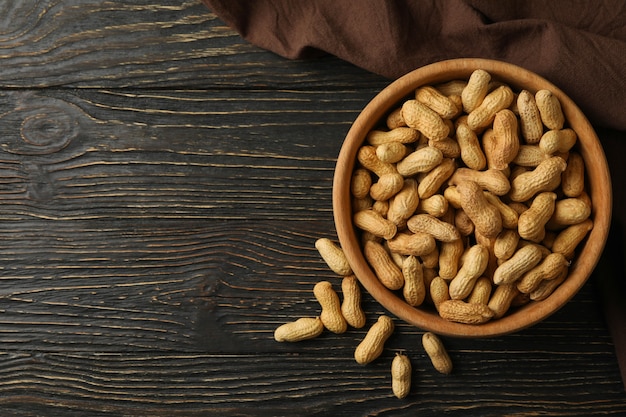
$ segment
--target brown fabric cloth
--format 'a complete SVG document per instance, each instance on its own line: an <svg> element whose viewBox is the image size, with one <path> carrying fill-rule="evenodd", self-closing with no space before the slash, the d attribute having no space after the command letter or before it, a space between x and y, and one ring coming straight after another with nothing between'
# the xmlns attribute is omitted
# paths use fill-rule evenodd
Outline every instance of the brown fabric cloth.
<svg viewBox="0 0 626 417"><path fill-rule="evenodd" d="M293 1L289 0L203 0L207 5L227 23L237 29L244 39L287 58L305 58L328 53L375 73L394 79L420 66L445 59L464 57L474 57L496 59L519 65L544 76L566 92L595 124L626 131L626 17L626 3L622 0L569 1L511 0L504 2L489 0L361 0L357 2L342 0Z"/></svg>
<svg viewBox="0 0 626 417"><path fill-rule="evenodd" d="M504 2L489 0L361 0L357 2L342 0L293 1L289 0L203 0L206 5L250 42L287 58L310 58L326 54L331 54L372 72L394 79L418 67L441 60L464 57L490 58L509 62L536 72L556 84L577 103L596 127L606 128L613 155L623 155L626 150L626 2L619 0L576 1L512 0ZM622 260L623 254L609 253L602 262L603 279L598 280L606 311L626 387L626 309L623 301L626 296L626 277ZM619 211L621 206L616 206L613 238L625 236L626 214ZM623 171L621 158L610 158L611 170ZM621 192L623 178L614 176L614 189Z"/></svg>

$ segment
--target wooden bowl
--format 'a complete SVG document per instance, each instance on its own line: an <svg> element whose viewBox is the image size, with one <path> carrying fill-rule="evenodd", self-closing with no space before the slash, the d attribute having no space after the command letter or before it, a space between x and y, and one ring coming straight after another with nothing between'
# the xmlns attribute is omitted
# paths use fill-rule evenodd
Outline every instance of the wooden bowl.
<svg viewBox="0 0 626 417"><path fill-rule="evenodd" d="M357 117L346 137L339 154L334 175L333 192L333 207L336 230L340 243L356 276L368 292L384 307L399 318L419 328L447 336L468 337L488 337L512 333L536 324L558 310L572 298L586 282L600 258L609 230L612 202L610 174L603 149L594 130L585 116L573 101L558 88L538 75L515 65L497 61L480 59L456 59L436 63L417 69L394 81L371 100ZM434 309L410 306L396 293L383 286L365 260L357 233L353 225L350 192L351 175L355 166L356 153L370 130L379 125L387 114L414 93L416 87L460 79L467 80L472 72L479 68L488 71L496 79L508 84L516 91L526 89L533 93L540 89L550 89L559 99L568 124L578 135L577 147L586 164L586 190L592 201L592 218L595 226L578 248L567 279L545 300L530 303L511 312L501 318L477 325L450 322L440 317Z"/></svg>

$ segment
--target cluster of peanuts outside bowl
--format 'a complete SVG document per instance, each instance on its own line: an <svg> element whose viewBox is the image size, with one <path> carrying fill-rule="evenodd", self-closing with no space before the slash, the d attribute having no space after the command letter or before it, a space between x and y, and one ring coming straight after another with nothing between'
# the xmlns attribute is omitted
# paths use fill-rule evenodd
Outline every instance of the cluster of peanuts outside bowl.
<svg viewBox="0 0 626 417"><path fill-rule="evenodd" d="M355 275L368 292L384 307L399 318L419 328L442 335L462 337L486 337L512 333L536 324L558 310L576 294L587 280L598 262L608 235L612 204L610 175L603 149L590 123L575 103L557 87L536 74L514 65L498 61L468 58L443 61L422 67L394 81L373 98L358 116L348 132L337 160L333 186L333 208L336 230L340 245ZM469 118L473 117L472 133L485 151L486 161L474 168L470 145L464 145L464 155L427 150L421 153L444 154L435 164L440 166L444 160L454 169L428 166L400 170L405 183L411 182L413 187L427 181L428 173L436 169L447 173L438 175L435 193L448 198L446 211L463 211L471 229L448 238L445 234L457 228L452 213L436 215L415 207L394 220L395 230L383 232L368 224L385 218L391 197L385 195L388 184L375 185L385 173L370 172L369 180L374 188L366 198L357 199L354 195L355 171L368 170L362 152L375 151L386 139L372 145L370 138L373 131L390 133L395 127L390 120L400 112L404 113L405 120L397 125L414 129L420 139L386 147L400 149L404 154L384 163L396 169L403 159L423 148L441 148L461 133L456 131L461 124L470 125ZM435 227L435 254L450 251L450 242L459 238L463 243L461 255L457 246L452 273L448 270L444 285L449 293L442 300L454 298L446 305L447 313L440 311L440 300L431 299L429 286L439 267L436 258L419 302L407 302L401 285L390 284L382 266L372 264L383 247L401 271L403 261L410 257L420 267L432 261L432 254L417 252L413 257L405 249L390 255L390 243L398 234L409 235L428 232L428 227ZM506 310L495 315L489 311L488 301L505 282L512 289L524 274L535 268L535 275L543 273L538 268L551 252L549 248L559 234L574 225L562 224L545 229L558 200L582 200L588 205L589 209L581 223L573 252L557 255L561 277L543 277L556 283L547 297L535 300L517 290L507 292ZM542 126L541 136L551 130L568 130L570 144L550 150L541 160L557 161L556 167L518 166L515 162L523 159L519 148L530 148L522 131L520 111L516 105L520 92L535 99L535 94L542 90L558 103L565 120L561 127ZM517 236L514 252L495 257L493 248L499 234L518 227L507 223L505 212L514 206L517 220L522 217L524 205L540 217L549 211L547 218L539 221L541 228L529 232L535 225L526 226L522 237ZM474 171L485 172L506 179L509 185L523 173L535 173L526 175L530 182L546 183L529 196L518 196L512 202L510 189L496 194L497 202L481 197L492 193ZM489 94L500 87L508 88L513 94L495 125L493 114L483 120L477 116L469 116ZM561 178L573 153L584 166L584 191L571 198L562 190ZM419 114L430 100L436 101L444 88L450 88L449 99L455 99L460 112L453 116L437 114L441 109L431 109L426 116ZM470 79L476 71L489 74L489 89L478 93L479 97L461 97L462 85L482 82ZM482 307L484 319L476 319L477 308L468 302L475 287L480 280L491 283ZM486 145L485 130L513 128L504 134L506 145ZM538 171L548 172L559 171L559 180L545 181ZM486 247L489 260L473 261L479 251L483 256ZM465 275L464 283L454 283L454 273ZM463 98L474 107L463 110ZM533 139L532 149L539 149L538 139ZM458 320L446 316L457 313L462 317ZM495 111L491 104L481 111ZM420 98L415 95L418 89L424 89ZM380 199L379 207L372 206Z"/></svg>

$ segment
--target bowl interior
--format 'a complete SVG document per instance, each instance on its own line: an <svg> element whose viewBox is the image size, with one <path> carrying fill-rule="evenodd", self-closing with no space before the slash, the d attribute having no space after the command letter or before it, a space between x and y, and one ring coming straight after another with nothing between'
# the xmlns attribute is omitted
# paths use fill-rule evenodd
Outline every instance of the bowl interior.
<svg viewBox="0 0 626 417"><path fill-rule="evenodd" d="M556 311L574 296L587 280L600 258L609 230L612 200L610 174L603 149L595 132L588 120L575 103L558 88L538 75L515 65L497 61L481 59L455 59L428 65L409 73L393 82L372 99L355 120L345 139L337 160L333 186L333 207L335 224L339 241L358 279L369 293L384 307L399 318L421 329L435 332L442 335L464 337L484 337L501 335L518 331L537 323ZM351 175L355 165L356 154L367 133L379 124L381 119L408 97L420 86L439 83L457 79L468 79L474 69L485 69L493 78L509 85L515 90L526 89L533 93L540 89L550 89L559 99L568 124L578 135L577 150L581 153L586 165L586 190L592 201L592 218L595 226L578 249L567 279L544 301L532 302L509 313L502 318L479 325L473 325L451 322L442 318L433 310L412 307L399 296L382 285L365 260L356 231L353 227L350 192Z"/></svg>

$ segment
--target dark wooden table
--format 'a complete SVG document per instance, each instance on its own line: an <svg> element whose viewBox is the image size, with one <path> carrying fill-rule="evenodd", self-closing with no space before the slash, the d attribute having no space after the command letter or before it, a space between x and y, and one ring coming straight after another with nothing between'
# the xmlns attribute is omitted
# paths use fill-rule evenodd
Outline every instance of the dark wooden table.
<svg viewBox="0 0 626 417"><path fill-rule="evenodd" d="M5 416L312 416L407 415L435 416L626 415L626 398L595 278L565 307L543 323L514 335L483 340L444 339L455 364L454 374L443 376L433 370L419 344L422 331L399 322L381 358L367 367L356 364L352 353L366 330L353 330L296 344L275 343L272 331L281 323L319 312L311 287L323 278L339 282L320 258L313 244L320 236L335 239L331 202L333 168L343 137L359 111L388 81L330 57L309 61L288 61L246 43L198 1L162 0L11 0L0 2L0 415ZM407 400L397 400L390 391L389 366L395 351L405 349L413 360L413 389ZM385 310L366 294L363 303L370 323Z"/></svg>

